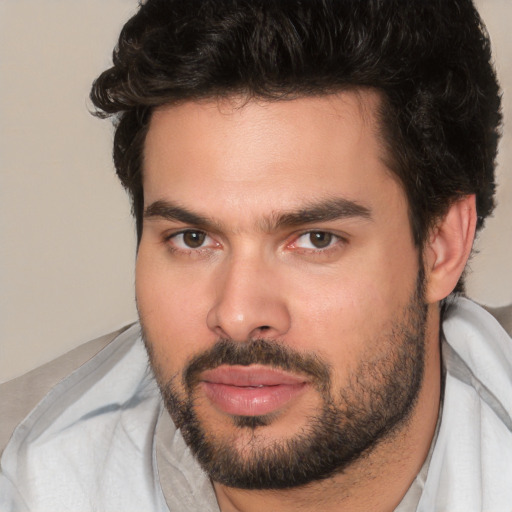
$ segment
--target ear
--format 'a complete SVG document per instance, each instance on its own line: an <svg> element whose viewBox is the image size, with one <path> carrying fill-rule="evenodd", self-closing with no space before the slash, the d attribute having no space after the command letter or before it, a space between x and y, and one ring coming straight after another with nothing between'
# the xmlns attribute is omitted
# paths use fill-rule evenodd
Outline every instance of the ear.
<svg viewBox="0 0 512 512"><path fill-rule="evenodd" d="M469 195L458 200L451 205L446 215L434 228L424 249L424 260L426 279L426 298L428 303L434 303L440 301L451 293L455 287L465 267L472 249L475 233L477 216L476 212L475 195Z"/></svg>

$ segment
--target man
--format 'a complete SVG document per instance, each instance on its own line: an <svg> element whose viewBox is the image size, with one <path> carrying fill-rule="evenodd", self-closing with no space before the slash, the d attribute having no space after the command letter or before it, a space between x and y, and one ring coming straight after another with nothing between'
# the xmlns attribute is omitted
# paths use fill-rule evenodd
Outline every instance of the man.
<svg viewBox="0 0 512 512"><path fill-rule="evenodd" d="M478 15L470 0L321 2L208 1L148 0L122 30L113 65L96 80L91 96L101 115L115 115L114 160L119 177L131 195L138 233L136 293L141 324L126 329L88 362L57 385L16 429L2 456L1 503L4 510L145 510L250 511L255 510L506 511L512 502L512 349L507 334L491 316L460 295L474 236L493 208L495 154L500 122L499 90L490 62L490 48Z"/></svg>

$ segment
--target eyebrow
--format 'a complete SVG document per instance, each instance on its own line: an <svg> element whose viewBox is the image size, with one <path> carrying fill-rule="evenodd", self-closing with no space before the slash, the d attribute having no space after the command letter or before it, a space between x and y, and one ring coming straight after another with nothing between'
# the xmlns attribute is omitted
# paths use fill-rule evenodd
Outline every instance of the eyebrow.
<svg viewBox="0 0 512 512"><path fill-rule="evenodd" d="M143 217L146 219L159 218L172 221L176 221L199 226L209 226L215 223L206 217L193 212L183 207L177 205L169 201L157 200L147 207L144 211Z"/></svg>
<svg viewBox="0 0 512 512"><path fill-rule="evenodd" d="M345 198L329 198L324 200L308 203L295 211L275 212L258 222L262 230L269 232L277 231L282 228L351 218L358 218L372 221L372 213L371 209L356 202ZM149 205L144 211L144 219L162 219L180 222L198 227L207 230L223 231L222 224L206 216L194 212L167 200L157 200Z"/></svg>
<svg viewBox="0 0 512 512"><path fill-rule="evenodd" d="M271 216L267 229L273 230L283 227L291 227L303 224L308 224L331 221L349 218L359 218L368 220L372 220L372 214L371 209L356 202L345 198L330 198L325 200L310 203L295 211L279 213Z"/></svg>

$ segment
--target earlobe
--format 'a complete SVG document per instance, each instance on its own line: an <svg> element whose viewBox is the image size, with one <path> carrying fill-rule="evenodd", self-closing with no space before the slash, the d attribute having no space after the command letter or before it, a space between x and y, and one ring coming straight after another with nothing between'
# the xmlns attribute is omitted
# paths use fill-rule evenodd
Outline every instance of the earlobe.
<svg viewBox="0 0 512 512"><path fill-rule="evenodd" d="M446 215L433 229L424 250L424 260L426 276L426 299L428 303L434 303L440 301L451 293L455 287L465 267L472 249L475 233L477 213L476 212L475 195L468 195L458 200L451 205Z"/></svg>

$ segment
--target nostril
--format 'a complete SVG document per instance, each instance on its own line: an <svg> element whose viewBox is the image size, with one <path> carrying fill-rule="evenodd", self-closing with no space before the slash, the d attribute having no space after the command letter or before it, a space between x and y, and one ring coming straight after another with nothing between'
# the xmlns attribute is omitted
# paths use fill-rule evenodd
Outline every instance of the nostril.
<svg viewBox="0 0 512 512"><path fill-rule="evenodd" d="M249 336L250 339L265 338L270 337L273 330L272 326L268 325L261 325L252 330Z"/></svg>

